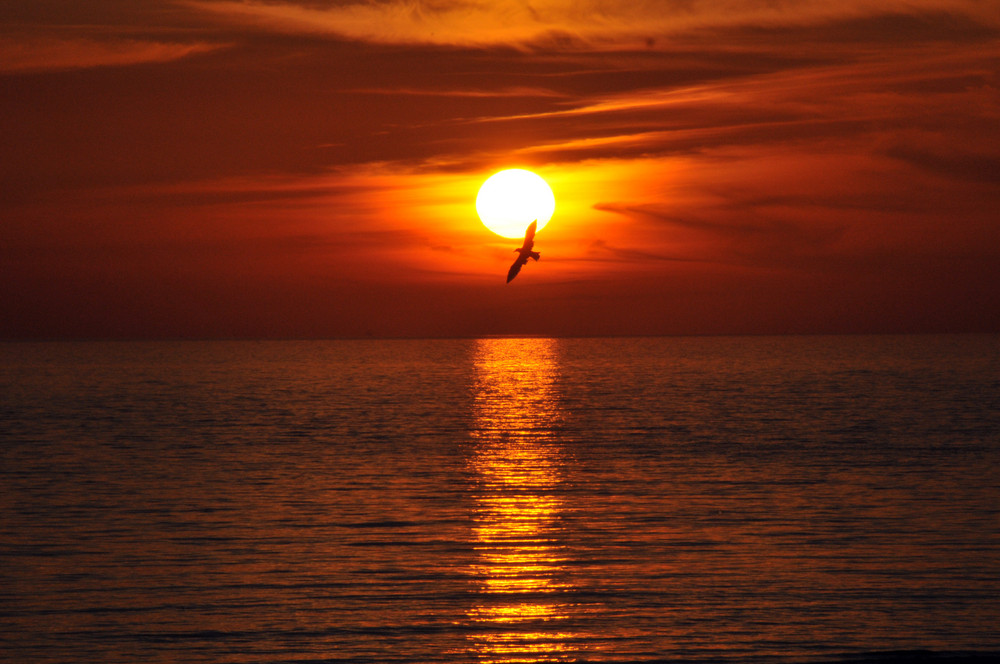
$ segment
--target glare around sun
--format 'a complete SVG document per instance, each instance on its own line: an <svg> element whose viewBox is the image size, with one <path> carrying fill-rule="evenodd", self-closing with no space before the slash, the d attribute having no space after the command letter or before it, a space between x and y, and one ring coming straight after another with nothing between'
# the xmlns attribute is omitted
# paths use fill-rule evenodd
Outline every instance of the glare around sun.
<svg viewBox="0 0 1000 664"><path fill-rule="evenodd" d="M555 201L553 192L545 180L533 172L522 169L507 169L494 174L484 182L479 191L476 202L477 213L485 226L498 235L508 238L520 238L524 236L527 227L532 221L537 219L537 230L541 230L551 218L555 209Z"/></svg>

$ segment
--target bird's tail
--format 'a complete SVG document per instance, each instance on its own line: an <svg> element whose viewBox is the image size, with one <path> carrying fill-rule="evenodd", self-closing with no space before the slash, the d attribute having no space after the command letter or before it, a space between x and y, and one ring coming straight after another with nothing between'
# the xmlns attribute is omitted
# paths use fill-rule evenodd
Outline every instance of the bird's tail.
<svg viewBox="0 0 1000 664"><path fill-rule="evenodd" d="M529 253L530 257L536 261L540 260L540 254L541 253L533 251Z"/></svg>

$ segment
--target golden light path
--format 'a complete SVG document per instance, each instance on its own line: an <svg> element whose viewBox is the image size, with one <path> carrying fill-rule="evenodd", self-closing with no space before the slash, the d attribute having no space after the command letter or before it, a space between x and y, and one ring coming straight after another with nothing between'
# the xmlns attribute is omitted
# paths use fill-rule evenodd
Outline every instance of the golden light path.
<svg viewBox="0 0 1000 664"><path fill-rule="evenodd" d="M473 462L479 481L474 534L479 562L473 571L481 585L481 601L468 614L473 623L484 628L472 634L472 649L482 663L571 661L569 647L575 636L551 624L567 620L573 608L560 598L567 589L565 555L557 540L563 501L555 492L561 481L563 453L553 435L551 426L560 416L553 383L556 369L556 339L481 339L475 348L475 434L478 440Z"/></svg>

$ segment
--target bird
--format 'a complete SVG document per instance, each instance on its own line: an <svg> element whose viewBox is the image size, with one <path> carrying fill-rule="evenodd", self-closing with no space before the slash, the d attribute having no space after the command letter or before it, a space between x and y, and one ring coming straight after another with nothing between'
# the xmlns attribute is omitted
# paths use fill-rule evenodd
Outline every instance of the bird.
<svg viewBox="0 0 1000 664"><path fill-rule="evenodd" d="M507 275L507 283L511 282L519 272L522 266L526 264L529 257L536 261L540 259L540 253L532 250L534 243L534 236L536 229L537 219L530 223L527 228L523 244L520 248L513 250L519 254L510 268Z"/></svg>

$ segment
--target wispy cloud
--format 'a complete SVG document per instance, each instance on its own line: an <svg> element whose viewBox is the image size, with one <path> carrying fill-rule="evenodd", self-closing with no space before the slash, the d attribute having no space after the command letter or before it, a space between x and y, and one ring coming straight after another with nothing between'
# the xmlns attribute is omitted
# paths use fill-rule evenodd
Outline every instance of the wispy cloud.
<svg viewBox="0 0 1000 664"><path fill-rule="evenodd" d="M971 17L969 21L958 19L948 22L907 19L897 38L907 39L939 33L943 28L968 37L968 30L984 23L1000 23L987 4L970 0L887 0L874 7L869 1L855 0L833 3L822 0L783 1L763 3L753 0L696 0L669 4L654 0L620 3L607 0L539 0L531 3L518 0L394 0L338 3L321 7L309 2L264 2L257 0L181 0L181 4L236 22L271 31L338 35L345 38L386 43L423 43L463 45L503 44L517 46L537 41L551 45L559 43L572 48L579 39L590 46L638 40L652 46L661 38L692 30L753 26L766 29L836 22L843 24L845 38L885 37L885 25L871 25L869 32L843 22L858 22L873 14L883 16L923 14L960 15Z"/></svg>
<svg viewBox="0 0 1000 664"><path fill-rule="evenodd" d="M32 72L77 69L106 66L118 66L171 61L218 49L222 45L205 42L174 42L140 39L104 39L50 36L23 36L19 37L7 37L0 41L0 72Z"/></svg>

